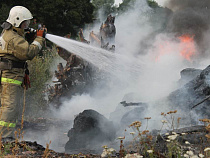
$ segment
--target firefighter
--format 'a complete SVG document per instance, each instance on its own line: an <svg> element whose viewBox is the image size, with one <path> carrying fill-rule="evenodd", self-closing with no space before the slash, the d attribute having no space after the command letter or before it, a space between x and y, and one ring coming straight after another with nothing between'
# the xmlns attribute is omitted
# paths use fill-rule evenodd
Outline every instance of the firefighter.
<svg viewBox="0 0 210 158"><path fill-rule="evenodd" d="M41 50L45 40L44 35L44 31L38 35L30 45L24 38L24 30L28 28L31 19L33 18L31 12L26 8L22 6L14 6L10 11L8 19L1 25L3 29L0 39L0 76L1 80L0 89L0 97L1 101L0 110L0 136L4 139L14 138L14 132L16 125L17 120L21 110L20 100L23 95L23 87L27 89L30 84L28 76L29 74L26 61L28 60L32 60L38 53Z"/></svg>

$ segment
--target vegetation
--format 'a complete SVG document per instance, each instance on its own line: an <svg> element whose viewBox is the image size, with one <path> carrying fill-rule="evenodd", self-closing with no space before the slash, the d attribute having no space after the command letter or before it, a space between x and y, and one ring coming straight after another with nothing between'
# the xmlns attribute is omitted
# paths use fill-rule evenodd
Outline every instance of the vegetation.
<svg viewBox="0 0 210 158"><path fill-rule="evenodd" d="M151 132L147 129L148 125L148 121L152 117L145 117L146 123L146 129L142 130L142 121L134 121L129 127L133 129L134 132L130 132L130 134L133 138L133 139L128 146L124 147L124 143L123 140L127 137L117 137L120 141L120 147L119 156L127 158L131 157L135 157L142 158L140 157L151 158L158 158L162 157L173 158L182 158L187 157L185 158L202 157L209 157L210 153L210 149L209 145L210 139L210 119L201 119L200 121L204 123L205 127L208 132L204 137L200 135L200 139L203 140L201 144L196 144L199 146L195 148L195 144L191 144L190 142L186 141L187 137L189 139L188 133L178 133L174 132L176 128L175 127L179 128L180 117L176 118L175 115L177 112L178 110L172 111L165 113L160 114L165 118L162 121L162 126L157 136L151 135ZM104 157L112 157L112 154L109 149L114 149L110 148L106 145L102 147L106 150L104 150L101 156ZM164 126L170 131L169 133L161 134L162 130ZM199 148L198 151L194 149Z"/></svg>
<svg viewBox="0 0 210 158"><path fill-rule="evenodd" d="M119 13L122 13L133 8L134 8L135 4L137 1L138 0L123 0L123 1L119 6L117 9ZM148 6L152 8L158 8L159 6L157 2L153 0L147 0Z"/></svg>
<svg viewBox="0 0 210 158"><path fill-rule="evenodd" d="M38 56L33 59L32 61L28 61L29 65L30 76L31 88L29 88L26 92L26 105L30 105L31 106L26 106L26 111L27 115L32 116L30 115L38 114L43 115L44 109L45 111L48 107L46 97L44 92L46 89L46 84L48 81L51 82L51 78L53 77L53 73L51 68L54 64L54 62L57 58L58 57L55 46L51 49L46 49L41 52L43 52L42 56Z"/></svg>
<svg viewBox="0 0 210 158"><path fill-rule="evenodd" d="M134 5L136 1L137 0L123 0L123 3L120 4L118 10L120 13L124 12L134 7Z"/></svg>
<svg viewBox="0 0 210 158"><path fill-rule="evenodd" d="M148 4L151 8L158 8L159 6L157 2L153 0L147 0Z"/></svg>
<svg viewBox="0 0 210 158"><path fill-rule="evenodd" d="M36 17L40 23L44 23L48 29L48 31L52 32L53 34L62 35L62 36L70 32L72 33L72 35L76 36L77 30L78 28L83 27L84 24L92 22L93 17L93 13L94 7L90 0L70 0L72 1L61 0L57 1L45 0L40 1L36 0L29 0L31 1L23 0L18 1L14 0L9 0L5 1L1 1L0 10L0 23L3 23L7 18L11 7L18 5L24 6L28 8L30 10L34 17Z"/></svg>
<svg viewBox="0 0 210 158"><path fill-rule="evenodd" d="M110 14L113 13L115 13L117 9L117 6L114 5L115 0L92 0L92 4L93 4L95 8L94 12L94 16L96 17L98 16L98 12L101 11L103 17L105 17Z"/></svg>

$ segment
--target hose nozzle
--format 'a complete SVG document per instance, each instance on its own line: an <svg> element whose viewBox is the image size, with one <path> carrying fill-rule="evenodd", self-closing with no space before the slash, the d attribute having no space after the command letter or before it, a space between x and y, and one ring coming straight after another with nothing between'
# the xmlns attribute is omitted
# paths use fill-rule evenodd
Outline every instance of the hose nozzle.
<svg viewBox="0 0 210 158"><path fill-rule="evenodd" d="M36 30L33 28L29 28L25 29L25 32L36 33Z"/></svg>

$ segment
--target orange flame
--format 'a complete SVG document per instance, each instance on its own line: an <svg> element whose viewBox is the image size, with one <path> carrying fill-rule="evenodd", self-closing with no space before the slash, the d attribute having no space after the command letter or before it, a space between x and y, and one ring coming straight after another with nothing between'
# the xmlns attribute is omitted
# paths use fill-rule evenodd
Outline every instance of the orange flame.
<svg viewBox="0 0 210 158"><path fill-rule="evenodd" d="M196 49L194 38L194 36L191 36L186 34L178 37L179 41L179 43L176 47L178 48L180 53L179 54L185 59L189 61L191 61L191 58L195 55ZM161 58L160 57L171 52L172 47L174 47L173 43L171 47L171 45L169 41L165 41L164 44L159 44L157 47L157 48L159 51L158 56L155 57L155 61L157 61Z"/></svg>
<svg viewBox="0 0 210 158"><path fill-rule="evenodd" d="M194 36L187 35L183 35L179 37L178 37L181 43L182 48L180 53L181 57L182 55L186 60L191 61L192 56L195 55L196 49L195 43L194 40Z"/></svg>

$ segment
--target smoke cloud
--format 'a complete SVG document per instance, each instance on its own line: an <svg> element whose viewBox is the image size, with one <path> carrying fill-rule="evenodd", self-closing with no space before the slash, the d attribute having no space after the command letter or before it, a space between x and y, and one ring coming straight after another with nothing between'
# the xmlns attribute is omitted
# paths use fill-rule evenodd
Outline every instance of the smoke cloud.
<svg viewBox="0 0 210 158"><path fill-rule="evenodd" d="M207 58L208 54L210 38L208 31L210 22L209 17L209 8L210 2L203 0L202 2L195 0L170 0L166 5L169 9L165 8L153 9L149 7L145 0L138 0L133 9L123 14L116 17L115 24L117 31L115 41L116 49L115 54L111 54L107 53L106 59L111 59L111 63L100 58L103 53L98 49L97 59L92 56L92 61L95 62L95 66L105 65L102 71L108 70L107 76L108 80L103 81L99 86L94 88L92 93L72 96L71 100L65 99L60 109L54 112L56 117L60 118L73 120L76 115L86 109L93 109L97 111L108 118L113 114L119 118L115 120L121 120L127 109L120 104L121 101L144 102L148 103L148 107L142 116L147 117L153 117L149 126L150 129L160 129L161 121L161 112L167 112L174 109L170 109L168 104L164 102L160 105L155 103L165 97L180 86L177 83L180 78L180 71L187 67L202 68L207 66L209 62ZM124 100L124 96L130 93L136 94L132 100ZM190 35L187 39L187 43L180 38L178 38L183 35ZM88 49L87 54L78 54L87 59L88 53L92 49ZM119 60L115 63L113 57L117 58L123 56L123 60ZM85 36L88 37L89 29L85 31ZM186 55L186 50L193 53ZM141 69L141 71L133 71L133 69ZM97 28L100 25L96 25L93 29ZM82 50L82 44L79 49ZM108 73L112 71L112 68L114 73ZM107 66L106 65L112 65L111 67Z"/></svg>
<svg viewBox="0 0 210 158"><path fill-rule="evenodd" d="M168 4L177 10L168 17L168 21L160 20L162 27L166 23L166 29L160 31L160 23L153 22L151 17L160 13L156 10L151 9L144 0L136 1L135 8L127 12L120 16L117 16L115 25L117 29L116 40L116 55L122 55L126 57L127 62L124 60L117 66L118 70L120 64L127 69L122 73L108 74L109 80L103 87L95 88L93 95L84 94L80 96L73 97L73 99L64 101L60 111L62 116L72 118L83 110L86 109L93 109L108 117L111 112L118 106L119 102L123 101L123 97L130 92L134 93L138 97L132 102L144 102L151 103L149 106L148 117L153 115L154 119L159 118L161 111L168 110L167 104L162 107L157 107L153 104L158 100L168 95L169 93L178 88L177 82L180 78L180 71L185 68L190 67L205 67L206 65L201 65L199 58L200 53L198 47L198 43L195 41L190 41L193 46L193 56L189 59L185 58L181 53L187 47L178 37L185 33L188 34L194 34L198 38L204 38L203 34L208 28L208 23L204 22L203 14L194 10L193 14L188 14L187 11L177 11L185 7L177 4L172 1ZM127 77L133 67L128 64L133 64L138 63L138 66L143 70L136 73L132 73L132 77ZM161 10L161 14L163 16L163 12L168 13L168 9ZM137 81L132 79L137 76L138 77ZM192 16L191 17L188 22L188 16ZM146 42L147 46L141 44ZM187 28L191 25L192 29ZM193 26L190 22L194 22ZM104 61L100 61L102 65ZM157 126L153 126L154 128L158 128Z"/></svg>
<svg viewBox="0 0 210 158"><path fill-rule="evenodd" d="M198 1L194 0L169 0L171 1L167 1L166 6L174 11L174 13L168 24L167 28L169 32L173 32L177 34L177 35L188 34L194 37L199 46L199 50L203 55L207 49L208 49L206 36L209 36L210 16L209 18L210 12L210 2L207 0Z"/></svg>

